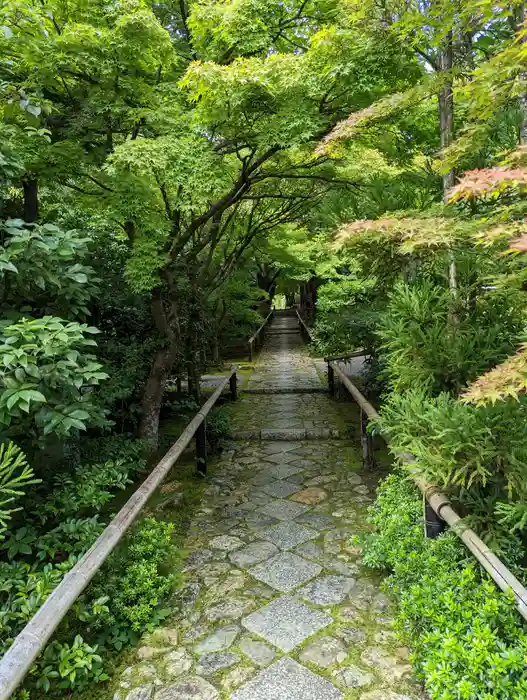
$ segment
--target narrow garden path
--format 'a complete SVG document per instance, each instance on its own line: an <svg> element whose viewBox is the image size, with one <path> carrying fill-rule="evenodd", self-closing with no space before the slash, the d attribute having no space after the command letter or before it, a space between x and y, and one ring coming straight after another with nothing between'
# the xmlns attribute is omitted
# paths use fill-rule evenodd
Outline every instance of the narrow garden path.
<svg viewBox="0 0 527 700"><path fill-rule="evenodd" d="M213 475L187 538L186 583L181 616L145 639L137 654L137 663L124 671L114 700L414 700L422 696L411 678L407 652L396 640L389 602L369 570L363 567L352 537L364 528L365 510L371 499L367 475L361 475L357 440L334 439L333 428L342 428L353 413L350 405L337 403L326 394L315 365L303 347L295 319L276 317L247 389L231 412L237 440L224 452L211 469Z"/></svg>

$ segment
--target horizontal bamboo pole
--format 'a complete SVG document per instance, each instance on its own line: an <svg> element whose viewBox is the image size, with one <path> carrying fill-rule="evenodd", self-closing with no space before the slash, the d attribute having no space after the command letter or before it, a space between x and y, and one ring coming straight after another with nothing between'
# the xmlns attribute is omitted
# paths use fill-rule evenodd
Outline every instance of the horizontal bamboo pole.
<svg viewBox="0 0 527 700"><path fill-rule="evenodd" d="M8 700L22 681L36 659L72 605L84 590L110 554L139 515L141 510L164 479L174 464L188 445L236 371L234 366L212 395L189 423L182 434L141 485L134 493L92 546L72 569L66 575L40 608L15 639L12 645L0 661L0 700Z"/></svg>
<svg viewBox="0 0 527 700"><path fill-rule="evenodd" d="M527 590L521 583L507 568L504 564L478 536L475 532L466 525L463 520L452 508L446 496L430 485L416 477L416 483L433 509L454 531L489 574L502 591L507 592L511 589L515 597L518 609L523 618L527 620Z"/></svg>
<svg viewBox="0 0 527 700"><path fill-rule="evenodd" d="M324 358L325 362L337 361L359 357L362 357L368 354L365 349L362 348L360 349L343 354L333 356L329 356Z"/></svg>
<svg viewBox="0 0 527 700"><path fill-rule="evenodd" d="M313 337L310 329L305 322L299 312L298 309L295 309L297 317L301 326L303 327L308 335L311 341Z"/></svg>
<svg viewBox="0 0 527 700"><path fill-rule="evenodd" d="M271 310L267 316L264 321L253 335L249 338L248 343L248 344L252 344L254 342L261 332L266 326L272 317L274 313L274 309L272 310Z"/></svg>
<svg viewBox="0 0 527 700"><path fill-rule="evenodd" d="M336 362L329 362L332 368L348 391L353 397L357 403L364 411L370 419L375 419L379 417L378 413L371 403L367 400L355 385L351 381L347 375L343 372Z"/></svg>
<svg viewBox="0 0 527 700"><path fill-rule="evenodd" d="M512 591L514 595L518 610L523 618L527 620L527 590L523 585L507 568L503 563L453 509L448 498L434 486L417 477L414 481L436 514L446 522L488 573L500 589L505 592ZM344 373L336 363L330 362L331 367L338 376L346 388L370 419L374 419L379 416L378 412ZM413 455L404 455L405 461L410 462L416 461Z"/></svg>

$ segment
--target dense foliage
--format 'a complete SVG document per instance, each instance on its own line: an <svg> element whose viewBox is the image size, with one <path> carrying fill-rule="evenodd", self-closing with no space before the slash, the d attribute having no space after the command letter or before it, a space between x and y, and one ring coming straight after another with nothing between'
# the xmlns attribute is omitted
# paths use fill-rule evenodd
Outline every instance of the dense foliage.
<svg viewBox="0 0 527 700"><path fill-rule="evenodd" d="M105 526L122 493L142 476L145 453L158 447L163 426L168 440L200 402L200 373L244 352L244 344L278 293L312 320L318 351L329 354L361 347L369 353L369 382L384 405L380 425L397 454L410 451L419 459L408 468L444 487L486 539L519 568L527 535L524 439L527 363L524 296L527 283L525 218L527 121L525 24L523 2L356 2L352 0L293 0L287 5L267 0L149 2L145 0L6 0L0 7L0 627L3 649ZM66 620L27 681L30 693L70 691L105 677L108 651L124 645L159 617L173 582L165 567L175 559L170 526L147 519L114 559L103 590L96 582ZM208 439L218 446L229 427L221 409L209 421ZM487 697L468 685L454 697ZM509 610L500 608L496 616L509 626ZM432 654L427 679L442 660ZM424 669L426 650L414 635Z"/></svg>
<svg viewBox="0 0 527 700"><path fill-rule="evenodd" d="M414 667L431 698L442 700L494 700L521 700L527 691L527 674L525 663L527 632L511 598L504 596L474 560L467 561L467 552L455 534L447 533L434 540L423 538L422 502L417 489L404 474L396 473L389 476L379 488L376 502L370 509L369 519L377 533L364 539L364 561L369 566L391 572L384 584L398 602L397 628L411 646Z"/></svg>

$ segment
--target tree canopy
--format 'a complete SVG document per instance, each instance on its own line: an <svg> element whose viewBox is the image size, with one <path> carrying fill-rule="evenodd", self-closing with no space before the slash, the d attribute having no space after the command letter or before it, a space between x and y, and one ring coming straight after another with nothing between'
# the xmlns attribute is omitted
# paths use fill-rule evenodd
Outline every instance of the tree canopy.
<svg viewBox="0 0 527 700"><path fill-rule="evenodd" d="M307 315L320 354L364 348L369 352L367 385L381 405L381 424L396 453L413 451L421 475L442 486L472 515L486 539L516 562L527 533L523 433L527 368L525 337L527 146L527 33L523 1L365 0L183 0L153 3L142 0L4 0L0 10L0 537L6 539L6 580L17 579L16 555L37 579L48 565L55 583L99 532L99 510L144 467L134 437L145 439L150 454L160 444L162 419L200 404L200 374L240 355L246 340L260 324L278 293ZM139 594L140 620L133 620L132 606L106 611L102 593L83 612L95 626L112 628L105 642L116 648L148 626L153 607ZM54 690L53 669L61 650L53 649L36 674L35 687ZM21 535L16 507L25 489L36 504L30 525ZM5 625L9 641L29 615L14 606ZM73 517L66 500L79 504L80 518L66 534L59 520ZM153 534L163 553L170 534L166 528ZM76 646L98 667L93 649L81 640ZM82 441L100 455L90 462ZM54 549L48 538L65 540Z"/></svg>

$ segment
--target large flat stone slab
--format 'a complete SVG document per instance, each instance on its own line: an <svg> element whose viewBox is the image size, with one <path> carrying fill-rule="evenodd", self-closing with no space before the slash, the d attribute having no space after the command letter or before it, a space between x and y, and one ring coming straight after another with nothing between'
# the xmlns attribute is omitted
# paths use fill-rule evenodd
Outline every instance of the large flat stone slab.
<svg viewBox="0 0 527 700"><path fill-rule="evenodd" d="M294 494L300 490L300 487L285 480L275 480L268 484L267 484L262 487L262 491L275 498L286 498Z"/></svg>
<svg viewBox="0 0 527 700"><path fill-rule="evenodd" d="M294 464L287 464L283 463L285 464L280 464L269 470L266 470L265 473L275 479L285 479L293 475L300 473L303 470L299 467L294 466Z"/></svg>
<svg viewBox="0 0 527 700"><path fill-rule="evenodd" d="M275 589L282 592L289 592L298 586L308 581L319 574L322 570L322 567L315 563L304 559L297 555L290 552L283 552L249 570L251 575Z"/></svg>
<svg viewBox="0 0 527 700"><path fill-rule="evenodd" d="M262 486L274 483L276 479L266 471L262 471L250 480L249 483L258 486Z"/></svg>
<svg viewBox="0 0 527 700"><path fill-rule="evenodd" d="M266 461L271 462L275 464L286 463L293 461L299 457L297 455L280 450L278 453L271 454L266 456L265 459Z"/></svg>
<svg viewBox="0 0 527 700"><path fill-rule="evenodd" d="M242 568L248 568L266 560L278 553L278 548L270 541L251 543L246 547L231 553L229 556L230 561L235 565Z"/></svg>
<svg viewBox="0 0 527 700"><path fill-rule="evenodd" d="M317 605L332 605L341 603L346 599L347 595L351 590L355 582L355 579L348 577L336 575L329 575L310 582L298 591L298 594L307 601Z"/></svg>
<svg viewBox="0 0 527 700"><path fill-rule="evenodd" d="M289 596L282 596L243 619L242 624L248 631L263 638L284 652L288 653L308 638L323 629L333 621L331 616L321 611L313 610L301 602Z"/></svg>
<svg viewBox="0 0 527 700"><path fill-rule="evenodd" d="M297 518L297 522L307 525L318 530L325 530L335 528L336 526L335 520L331 517L315 513L305 513Z"/></svg>
<svg viewBox="0 0 527 700"><path fill-rule="evenodd" d="M255 678L231 695L231 700L342 700L344 694L331 683L289 658L284 657L271 666L258 674Z"/></svg>
<svg viewBox="0 0 527 700"><path fill-rule="evenodd" d="M300 504L290 501L281 499L277 499L259 508L259 512L265 516L278 519L279 520L291 520L303 514L308 510L308 506Z"/></svg>
<svg viewBox="0 0 527 700"><path fill-rule="evenodd" d="M282 550L288 550L293 548L318 536L318 532L302 525L297 524L295 521L284 521L262 533L262 537L270 541Z"/></svg>
<svg viewBox="0 0 527 700"><path fill-rule="evenodd" d="M174 684L156 691L155 700L217 700L219 693L212 685L199 676L193 676L182 680Z"/></svg>

